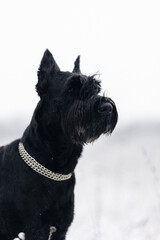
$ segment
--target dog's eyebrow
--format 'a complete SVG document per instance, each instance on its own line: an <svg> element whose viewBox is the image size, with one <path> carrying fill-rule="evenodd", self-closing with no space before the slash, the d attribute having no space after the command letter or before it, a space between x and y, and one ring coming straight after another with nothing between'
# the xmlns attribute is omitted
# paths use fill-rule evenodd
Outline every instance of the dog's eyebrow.
<svg viewBox="0 0 160 240"><path fill-rule="evenodd" d="M95 75L89 76L88 78L91 83L92 84L98 88L100 92L101 88L101 83L100 79L96 79L97 74Z"/></svg>
<svg viewBox="0 0 160 240"><path fill-rule="evenodd" d="M96 73L92 75L87 76L89 77L88 78L92 79L100 83L101 83L100 76L100 74Z"/></svg>
<svg viewBox="0 0 160 240"><path fill-rule="evenodd" d="M72 85L72 83L74 87L74 82L75 84L79 82L82 86L84 82L87 81L87 76L84 76L79 74L75 74L75 75L69 77L67 80L66 84L68 85Z"/></svg>

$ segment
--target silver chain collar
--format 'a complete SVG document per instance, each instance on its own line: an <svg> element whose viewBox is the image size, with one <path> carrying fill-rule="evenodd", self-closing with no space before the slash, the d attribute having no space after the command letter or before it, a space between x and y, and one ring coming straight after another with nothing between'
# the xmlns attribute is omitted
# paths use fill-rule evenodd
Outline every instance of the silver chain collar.
<svg viewBox="0 0 160 240"><path fill-rule="evenodd" d="M19 146L18 147L19 153L21 157L29 167L30 167L35 171L40 174L46 177L55 181L62 181L70 179L72 175L71 173L66 175L61 174L57 173L55 173L46 168L36 161L33 157L29 155L27 151L25 149L22 142L19 142Z"/></svg>

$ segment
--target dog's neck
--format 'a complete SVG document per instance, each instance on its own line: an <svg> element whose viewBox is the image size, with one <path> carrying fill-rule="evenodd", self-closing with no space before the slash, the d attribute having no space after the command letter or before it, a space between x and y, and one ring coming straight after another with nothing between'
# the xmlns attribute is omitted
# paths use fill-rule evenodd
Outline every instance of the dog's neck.
<svg viewBox="0 0 160 240"><path fill-rule="evenodd" d="M22 140L23 143L27 152L32 156L41 164L52 171L59 173L66 174L73 172L77 163L79 157L80 157L82 150L82 145L72 144L74 143L69 142L67 138L65 136L60 128L58 129L56 124L55 130L53 125L52 131L46 126L44 121L44 123L42 127L41 124L44 120L42 119L41 118L41 123L37 121L36 110L30 124L25 131Z"/></svg>

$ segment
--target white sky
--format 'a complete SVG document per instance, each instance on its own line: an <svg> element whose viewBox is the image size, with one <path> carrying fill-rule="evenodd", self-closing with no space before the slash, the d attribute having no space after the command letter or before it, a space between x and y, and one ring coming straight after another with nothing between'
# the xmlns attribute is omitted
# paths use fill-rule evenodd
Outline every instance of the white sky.
<svg viewBox="0 0 160 240"><path fill-rule="evenodd" d="M74 0L40 1L5 0L0 2L0 93L0 122L7 119L17 118L23 116L29 119L30 118L38 100L34 87L37 81L37 69L44 51L47 47L52 52L54 57L62 70L72 70L74 61L79 53L81 56L81 71L87 74L91 74L99 71L101 75L103 89L116 102L120 118L121 124L131 121L135 121L150 119L160 119L160 53L160 1L150 0L136 0L132 1L124 0L96 0L89 1L85 0L77 1Z"/></svg>

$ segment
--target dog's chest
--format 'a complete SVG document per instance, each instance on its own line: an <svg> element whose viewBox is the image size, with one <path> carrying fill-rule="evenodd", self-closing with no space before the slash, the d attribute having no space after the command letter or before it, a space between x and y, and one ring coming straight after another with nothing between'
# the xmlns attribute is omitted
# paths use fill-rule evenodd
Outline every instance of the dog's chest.
<svg viewBox="0 0 160 240"><path fill-rule="evenodd" d="M40 185L36 188L32 188L32 189L29 195L28 194L29 199L27 199L28 205L28 218L31 218L38 223L39 221L39 225L43 226L47 225L48 226L54 226L57 228L62 225L68 227L72 221L73 217L74 198L73 187L71 183L71 185L64 183L59 184L58 182L57 186L54 182L54 185L47 186L45 185L40 186Z"/></svg>

